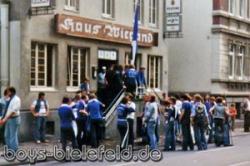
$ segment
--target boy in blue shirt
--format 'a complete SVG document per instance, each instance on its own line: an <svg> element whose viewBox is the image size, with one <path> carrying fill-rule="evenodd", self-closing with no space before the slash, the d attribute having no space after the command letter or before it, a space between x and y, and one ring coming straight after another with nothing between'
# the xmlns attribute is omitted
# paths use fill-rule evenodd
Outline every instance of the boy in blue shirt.
<svg viewBox="0 0 250 166"><path fill-rule="evenodd" d="M72 121L76 119L75 118L71 107L69 106L70 100L68 97L64 97L62 101L62 105L58 108L58 112L60 119L61 136L61 140L62 148L66 152L67 140L70 140L72 143L73 148L77 148L78 147L77 144L76 137L75 137L72 125Z"/></svg>
<svg viewBox="0 0 250 166"><path fill-rule="evenodd" d="M99 142L101 138L101 125L103 121L102 113L101 108L106 106L100 102L96 97L96 95L92 93L91 95L90 93L89 99L90 99L87 106L87 111L89 115L90 122L91 138L91 144L93 148L97 148L99 146Z"/></svg>

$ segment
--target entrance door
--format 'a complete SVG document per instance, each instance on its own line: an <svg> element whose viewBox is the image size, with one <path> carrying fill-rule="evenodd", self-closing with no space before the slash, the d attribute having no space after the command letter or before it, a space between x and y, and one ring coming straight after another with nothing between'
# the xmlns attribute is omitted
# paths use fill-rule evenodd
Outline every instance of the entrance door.
<svg viewBox="0 0 250 166"><path fill-rule="evenodd" d="M98 73L101 72L102 68L105 67L106 67L107 72L111 67L113 65L117 64L117 61L107 60L99 59L98 62Z"/></svg>
<svg viewBox="0 0 250 166"><path fill-rule="evenodd" d="M107 87L105 83L105 78L106 74L102 73L103 71L103 67L107 68L106 69L106 72L110 70L111 66L118 64L117 51L113 50L109 50L99 49L98 52L98 75L97 84L98 90L97 94L100 101L101 101L107 105L109 104L109 100L111 100L111 96L107 96L111 94L108 94L106 93Z"/></svg>

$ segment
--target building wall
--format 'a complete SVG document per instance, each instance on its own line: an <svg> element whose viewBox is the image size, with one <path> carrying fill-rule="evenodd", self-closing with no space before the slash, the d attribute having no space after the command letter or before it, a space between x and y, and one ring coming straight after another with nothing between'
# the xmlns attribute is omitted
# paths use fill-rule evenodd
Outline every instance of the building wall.
<svg viewBox="0 0 250 166"><path fill-rule="evenodd" d="M72 15L115 23L132 27L133 23L133 1L115 1L115 17L112 19L103 18L102 13L102 1L96 0L80 0L80 8L79 12L68 11L64 9L64 1L58 0L56 2L56 7L53 11L54 14L38 15L28 15L29 12L24 12L17 7L21 1L12 0L11 5L11 10L15 14L11 14L12 21L16 20L20 20L21 38L20 46L21 50L21 71L21 79L13 82L20 82L20 89L19 94L22 99L22 109L28 109L31 101L37 97L38 91L45 91L51 108L56 108L59 104L62 96L66 94L74 94L66 90L67 88L66 81L67 71L66 67L67 61L67 46L77 46L90 48L89 76L91 76L91 66L97 66L97 54L98 48L103 48L114 49L118 51L119 64L124 64L124 60L125 52L130 52L131 48L130 45L126 45L89 39L80 38L57 34L55 31L55 14L65 14ZM31 41L35 41L55 44L57 49L56 58L55 86L53 90L48 90L41 88L36 91L32 91L30 88ZM159 0L159 9L158 26L155 28L149 26L148 21L148 10L149 0L144 0L144 21L140 28L148 29L159 33L158 47L146 48L139 47L138 52L142 54L142 65L147 68L147 61L148 55L158 55L163 57L162 84L162 90L167 92L168 84L167 74L168 70L167 55L167 45L162 36L162 26L163 14L162 10L163 2ZM27 11L29 11L30 7L29 1L26 1L20 6ZM91 87L96 90L96 80L91 78ZM17 52L19 48L15 48ZM14 84L18 86L18 83Z"/></svg>
<svg viewBox="0 0 250 166"><path fill-rule="evenodd" d="M169 39L167 40L169 44L169 92L206 92L210 91L211 84L210 80L212 67L211 69L212 44L213 38L211 33L212 17L211 18L212 5L212 1L188 0L182 0L183 15L183 38Z"/></svg>

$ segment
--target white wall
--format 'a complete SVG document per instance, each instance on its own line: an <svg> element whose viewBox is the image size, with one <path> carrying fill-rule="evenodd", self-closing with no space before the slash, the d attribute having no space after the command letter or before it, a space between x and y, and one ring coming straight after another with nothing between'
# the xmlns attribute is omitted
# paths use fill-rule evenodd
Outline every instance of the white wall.
<svg viewBox="0 0 250 166"><path fill-rule="evenodd" d="M206 92L210 91L211 81L211 58L212 54L211 50L212 46L212 35L211 31L212 19L212 0L182 0L183 8L183 38L177 39L168 39L169 47L169 92Z"/></svg>

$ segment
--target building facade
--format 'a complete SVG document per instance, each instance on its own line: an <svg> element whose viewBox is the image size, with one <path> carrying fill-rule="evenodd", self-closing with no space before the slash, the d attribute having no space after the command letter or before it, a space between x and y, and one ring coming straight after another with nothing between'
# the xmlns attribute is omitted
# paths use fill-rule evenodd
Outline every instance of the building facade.
<svg viewBox="0 0 250 166"><path fill-rule="evenodd" d="M227 98L229 103L233 102L236 103L238 110L240 110L240 104L245 97L249 96L250 92L250 39L250 0L208 0L204 1L192 0L188 1L182 1L183 15L183 38L177 39L169 39L169 89L170 93L180 93L180 92L209 94L217 96L219 95Z"/></svg>
<svg viewBox="0 0 250 166"><path fill-rule="evenodd" d="M15 86L22 101L23 117L24 121L29 121L31 117L28 111L30 105L33 100L37 98L37 94L41 91L45 92L52 111L58 107L64 95L73 95L79 88L80 84L86 78L90 80L91 89L97 90L97 74L99 69L103 66L109 67L113 64L119 64L124 65L129 63L129 59L131 52L131 45L133 21L135 6L135 0L126 1L110 0L21 0L3 1L9 5L10 15L9 31L10 45L9 72L8 85ZM167 45L163 38L163 1L157 0L139 0L140 5L139 26L140 30L138 36L139 45L136 61L136 67L145 67L148 84L149 88L161 91L168 91L168 80ZM53 112L48 122L51 124L54 131L59 131L57 122L58 118L57 113ZM25 136L25 126L21 133ZM31 123L25 122L27 128Z"/></svg>

